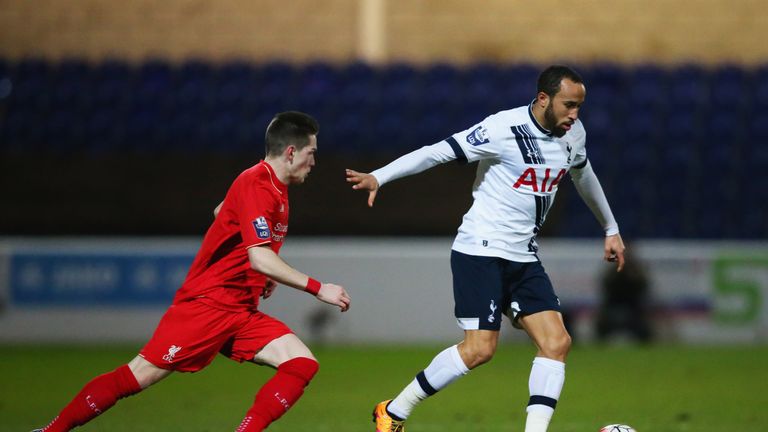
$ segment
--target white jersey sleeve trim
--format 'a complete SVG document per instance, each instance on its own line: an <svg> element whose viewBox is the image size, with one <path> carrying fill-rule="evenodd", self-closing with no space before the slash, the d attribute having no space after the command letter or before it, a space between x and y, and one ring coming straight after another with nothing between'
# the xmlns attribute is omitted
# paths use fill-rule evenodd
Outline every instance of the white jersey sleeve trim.
<svg viewBox="0 0 768 432"><path fill-rule="evenodd" d="M619 227L612 213L606 197L598 179L588 160L586 160L582 167L570 170L572 180L579 194L583 200L591 210L603 228L606 236L614 235L619 233Z"/></svg>
<svg viewBox="0 0 768 432"><path fill-rule="evenodd" d="M380 187L387 183L397 179L419 173L440 164L454 160L459 157L453 147L446 140L429 146L422 147L399 158L385 166L370 173L377 179Z"/></svg>

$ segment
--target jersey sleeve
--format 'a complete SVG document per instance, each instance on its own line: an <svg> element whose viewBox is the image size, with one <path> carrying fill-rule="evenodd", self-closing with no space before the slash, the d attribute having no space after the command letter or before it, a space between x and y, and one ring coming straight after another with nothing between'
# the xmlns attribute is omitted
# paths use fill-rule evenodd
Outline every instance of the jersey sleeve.
<svg viewBox="0 0 768 432"><path fill-rule="evenodd" d="M240 183L235 191L236 211L239 223L241 235L246 249L255 246L266 245L272 243L273 221L273 209L278 201L269 190L261 186L255 180L247 179L239 179Z"/></svg>
<svg viewBox="0 0 768 432"><path fill-rule="evenodd" d="M456 154L458 161L474 162L483 159L487 159L497 157L502 154L503 146L502 132L495 127L494 116L490 116L479 123L463 131L454 134L446 140L450 145Z"/></svg>
<svg viewBox="0 0 768 432"><path fill-rule="evenodd" d="M453 149L444 140L433 145L420 148L399 158L387 165L370 173L377 179L380 186L399 178L419 173L441 163L456 159Z"/></svg>
<svg viewBox="0 0 768 432"><path fill-rule="evenodd" d="M588 161L587 157L587 153L585 144L586 140L586 133L580 121L576 122L577 128L574 132L577 140L577 143L571 166L573 168L578 169L582 169L586 167Z"/></svg>

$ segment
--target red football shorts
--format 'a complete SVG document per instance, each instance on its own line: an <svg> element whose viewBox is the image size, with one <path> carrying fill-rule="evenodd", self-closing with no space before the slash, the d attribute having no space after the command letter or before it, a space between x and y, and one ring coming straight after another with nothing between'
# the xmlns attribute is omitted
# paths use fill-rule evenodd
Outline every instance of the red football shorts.
<svg viewBox="0 0 768 432"><path fill-rule="evenodd" d="M208 305L200 301L194 300L171 306L163 316L151 339L138 354L157 367L182 372L195 372L204 368L220 353L238 362L249 361L266 345L273 340L292 332L284 323L261 312L237 312L222 310Z"/></svg>

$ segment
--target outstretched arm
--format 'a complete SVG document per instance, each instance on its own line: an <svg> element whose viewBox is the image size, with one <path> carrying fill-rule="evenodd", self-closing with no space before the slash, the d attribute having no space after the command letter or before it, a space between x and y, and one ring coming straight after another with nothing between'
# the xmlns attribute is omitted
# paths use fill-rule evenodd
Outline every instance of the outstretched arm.
<svg viewBox="0 0 768 432"><path fill-rule="evenodd" d="M571 177L576 188L579 194L595 216L603 228L606 235L605 243L604 260L612 262L617 262L617 271L621 271L624 265L624 245L619 233L619 229L611 210L599 181L588 160L586 164L583 168L575 168L571 170Z"/></svg>
<svg viewBox="0 0 768 432"><path fill-rule="evenodd" d="M378 189L385 184L399 178L419 173L440 164L456 159L457 155L450 145L445 140L436 144L422 147L399 158L387 165L368 174L348 169L346 171L347 182L353 183L353 189L360 190L365 190L369 191L368 205L372 208Z"/></svg>
<svg viewBox="0 0 768 432"><path fill-rule="evenodd" d="M343 287L335 284L325 283L320 283L290 266L268 246L264 246L255 246L248 249L249 261L252 269L263 274L272 280L297 289L307 291L316 295L318 299L326 303L340 307L342 313L350 308L350 298Z"/></svg>

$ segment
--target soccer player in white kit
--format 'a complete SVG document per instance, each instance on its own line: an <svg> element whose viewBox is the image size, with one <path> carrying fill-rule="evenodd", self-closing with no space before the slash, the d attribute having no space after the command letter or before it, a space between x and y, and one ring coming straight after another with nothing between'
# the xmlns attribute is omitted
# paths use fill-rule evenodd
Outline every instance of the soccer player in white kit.
<svg viewBox="0 0 768 432"><path fill-rule="evenodd" d="M525 330L538 348L529 377L529 397L525 432L542 432L547 430L564 383L566 358L572 341L564 325L557 296L537 254L536 238L565 173L569 173L579 193L605 231L604 259L617 263L618 272L624 265L624 244L604 193L586 155L584 128L577 115L587 93L582 78L570 68L558 65L548 67L539 75L537 94L531 104L491 115L478 124L439 143L418 149L369 174L347 169L346 175L353 188L369 192L368 205L372 206L379 188L390 181L420 172L448 161L479 162L473 189L473 204L464 217L452 247L451 260L456 318L465 335L463 341L439 353L426 368L393 399L378 403L373 412L377 432L403 432L405 420L417 404L475 368L491 360L497 348L502 312L510 317L514 326Z"/></svg>

